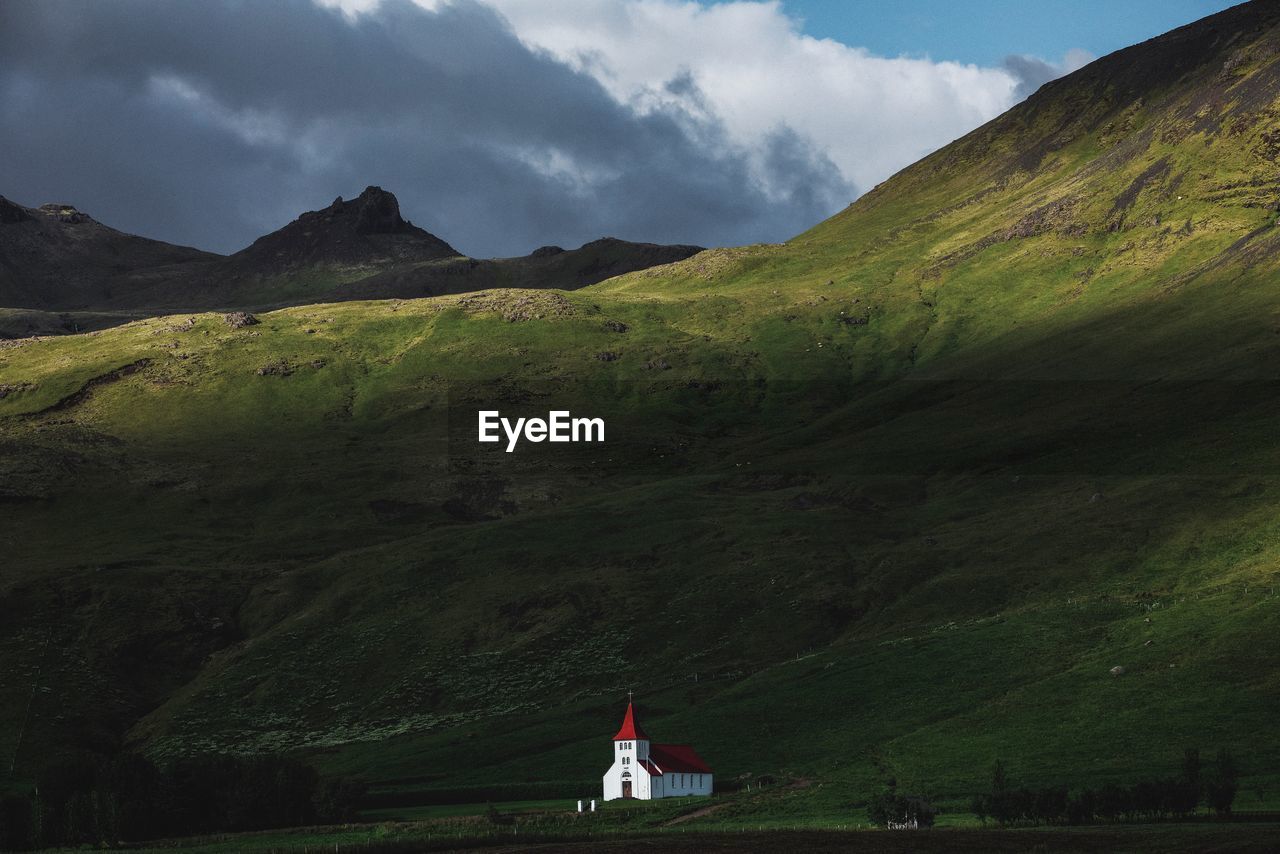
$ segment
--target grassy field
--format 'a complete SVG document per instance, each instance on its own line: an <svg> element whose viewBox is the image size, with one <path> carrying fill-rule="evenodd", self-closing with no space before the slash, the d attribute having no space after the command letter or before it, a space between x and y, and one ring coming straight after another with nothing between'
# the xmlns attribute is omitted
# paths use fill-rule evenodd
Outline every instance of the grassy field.
<svg viewBox="0 0 1280 854"><path fill-rule="evenodd" d="M1274 851L1278 824L1265 822L1224 823L1202 816L1195 821L1092 827L1027 827L1004 829L984 825L967 812L943 812L932 830L902 832L873 829L862 809L853 808L836 788L802 781L711 798L600 802L597 812L576 813L576 803L567 799L457 805L365 812L362 824L234 834L157 842L137 850L210 852L233 851L294 852L318 851L379 852L422 850L718 850L1013 851Z"/></svg>
<svg viewBox="0 0 1280 854"><path fill-rule="evenodd" d="M0 343L0 759L19 785L58 751L136 746L159 758L195 751L281 751L375 784L417 778L423 788L598 778L629 688L655 739L693 742L723 780L771 774L812 781L777 820L790 828L857 811L887 780L946 805L966 803L1001 757L1017 784L1084 786L1174 773L1184 747L1231 748L1243 768L1242 802L1275 804L1280 780L1274 640L1280 628L1277 255L1273 33L1242 25L1236 41L1177 43L1175 76L1152 76L1168 45L1109 58L1044 90L1025 104L888 181L841 214L783 245L717 250L571 293L499 291L429 300L360 302L281 309L241 329L212 314L151 318L93 334ZM471 441L476 408L537 412L559 407L607 419L607 445L489 453ZM750 802L688 823L708 830L771 815ZM1087 834L1010 835L1071 851ZM1145 851L1176 831L1162 827L1121 838Z"/></svg>
<svg viewBox="0 0 1280 854"><path fill-rule="evenodd" d="M697 831L673 829L661 832L587 826L585 820L574 827L566 822L560 829L508 827L498 828L470 825L387 824L304 829L185 840L178 844L131 849L142 852L183 850L199 854L221 854L225 852L262 852L266 854L302 854L325 851L349 854L424 851L596 851L619 852L688 851L750 852L788 850L823 852L1004 852L1107 852L1178 854L1221 850L1238 854L1269 854L1276 850L1275 837L1280 826L1272 824L1240 825L1191 824L1181 825L1130 825L1101 828L1034 828L1003 830L975 828L916 831L774 829L753 827Z"/></svg>

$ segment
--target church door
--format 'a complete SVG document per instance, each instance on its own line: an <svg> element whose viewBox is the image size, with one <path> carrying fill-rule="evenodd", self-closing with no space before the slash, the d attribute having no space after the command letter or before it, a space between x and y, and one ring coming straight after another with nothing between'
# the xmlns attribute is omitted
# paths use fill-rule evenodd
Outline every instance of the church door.
<svg viewBox="0 0 1280 854"><path fill-rule="evenodd" d="M632 798L632 781L624 781L622 784L622 798Z"/></svg>

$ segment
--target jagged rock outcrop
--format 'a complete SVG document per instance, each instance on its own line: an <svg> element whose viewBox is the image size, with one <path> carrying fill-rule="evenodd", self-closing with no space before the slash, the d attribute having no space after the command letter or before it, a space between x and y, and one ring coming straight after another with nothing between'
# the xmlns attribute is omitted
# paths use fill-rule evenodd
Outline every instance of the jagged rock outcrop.
<svg viewBox="0 0 1280 854"><path fill-rule="evenodd" d="M370 186L354 199L347 201L340 197L323 210L305 212L290 224L257 240L247 248L230 256L225 265L225 272L246 276L261 276L318 267L375 267L455 257L461 255L446 242L401 217L398 201L393 194L375 186Z"/></svg>

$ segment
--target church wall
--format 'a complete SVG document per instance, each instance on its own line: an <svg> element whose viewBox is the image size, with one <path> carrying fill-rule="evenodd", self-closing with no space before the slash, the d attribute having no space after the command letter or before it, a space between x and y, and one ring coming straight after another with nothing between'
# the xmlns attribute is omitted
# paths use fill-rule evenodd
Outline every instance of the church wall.
<svg viewBox="0 0 1280 854"><path fill-rule="evenodd" d="M662 794L654 797L709 796L713 791L713 774L695 774L672 772L664 775L662 779Z"/></svg>
<svg viewBox="0 0 1280 854"><path fill-rule="evenodd" d="M621 797L620 769L616 762L603 777L603 800L613 800Z"/></svg>

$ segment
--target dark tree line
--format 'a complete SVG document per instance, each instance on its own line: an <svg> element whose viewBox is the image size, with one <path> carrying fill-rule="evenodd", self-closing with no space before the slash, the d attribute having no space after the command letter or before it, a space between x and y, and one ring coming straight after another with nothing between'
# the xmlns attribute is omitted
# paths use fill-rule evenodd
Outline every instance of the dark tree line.
<svg viewBox="0 0 1280 854"><path fill-rule="evenodd" d="M997 760L993 769L991 791L974 798L971 809L984 823L989 819L1002 825L1027 824L1079 825L1124 821L1184 818L1196 812L1202 803L1219 816L1229 816L1238 787L1238 769L1232 754L1221 749L1209 769L1203 769L1198 749L1185 750L1180 774L1141 781L1127 786L1109 783L1096 788L1088 787L1072 792L1064 787L1029 788L1012 786L1008 780L1003 764Z"/></svg>
<svg viewBox="0 0 1280 854"><path fill-rule="evenodd" d="M883 827L914 827L920 829L932 827L938 812L927 800L922 797L902 794L891 784L889 789L871 800L868 805L868 817L871 823Z"/></svg>
<svg viewBox="0 0 1280 854"><path fill-rule="evenodd" d="M179 759L161 768L139 754L123 754L104 760L89 756L48 765L38 776L31 795L11 795L0 800L0 850L19 850L60 845L115 845L121 842L206 833L243 831L354 820L364 787L351 781L320 778L315 770L295 760L274 756L202 756Z"/></svg>

